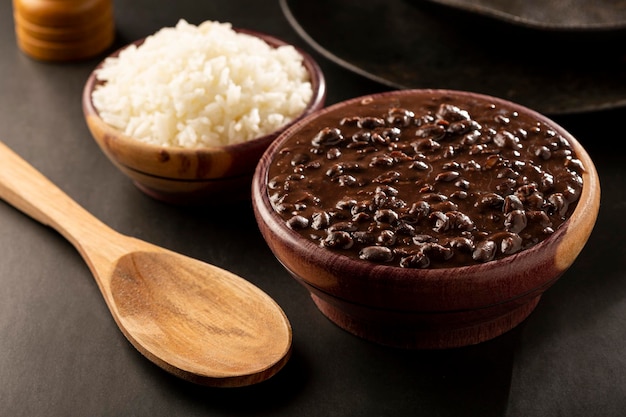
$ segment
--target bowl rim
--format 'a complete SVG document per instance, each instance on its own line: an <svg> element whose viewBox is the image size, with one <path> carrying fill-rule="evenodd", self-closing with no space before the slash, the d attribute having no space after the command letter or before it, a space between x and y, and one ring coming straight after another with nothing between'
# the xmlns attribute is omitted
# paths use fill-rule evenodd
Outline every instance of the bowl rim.
<svg viewBox="0 0 626 417"><path fill-rule="evenodd" d="M281 241L298 252L307 256L307 262L313 263L321 261L324 265L345 264L350 271L352 276L368 282L394 281L398 283L418 281L431 286L439 286L454 277L454 285L468 285L480 282L491 285L510 280L505 274L518 264L529 265L541 258L545 247L556 246L555 269L562 273L570 266L584 246L593 228L598 214L600 202L600 182L595 166L588 153L575 137L561 126L546 116L524 106L504 99L483 94L459 90L439 89L411 89L389 91L356 97L327 107L303 119L283 132L268 148L257 166L252 184L253 192L252 200L256 218L263 233L271 233L273 237ZM502 258L483 263L453 267L414 269L392 265L376 264L350 257L324 249L287 227L284 221L272 207L266 187L269 167L276 153L287 139L313 120L337 109L364 100L387 96L408 95L410 94L433 94L450 95L488 100L496 104L502 104L530 115L554 128L568 140L586 169L583 173L583 187L576 208L569 218L550 236L532 247ZM517 293L513 296L498 302L507 302L527 295L549 284L545 279L521 293ZM578 235L576 239L566 238L567 232ZM298 277L310 285L304 277ZM265 226L270 232L263 232ZM313 285L322 292L326 291ZM481 306L486 307L494 304Z"/></svg>
<svg viewBox="0 0 626 417"><path fill-rule="evenodd" d="M260 38L274 48L281 46L291 46L303 57L303 64L309 74L313 93L310 101L305 108L302 113L276 131L247 141L221 146L209 146L193 148L161 145L144 142L133 138L116 128L108 124L101 119L92 99L92 92L101 82L97 80L97 72L105 63L108 58L116 57L124 50L133 45L140 46L150 35L136 40L120 47L101 60L89 74L84 86L82 94L82 102L83 114L91 130L91 124L95 124L106 135L106 140L127 149L129 154L145 155L151 159L169 158L183 160L194 154L200 159L242 153L259 148L265 148L283 131L317 110L323 108L327 93L327 87L324 74L320 66L310 54L301 48L274 36L253 29L232 27L235 32ZM128 169L146 175L170 180L189 181L217 180L223 176L208 176L199 178L196 176L188 178L163 175L159 172L144 169L141 165L132 163L132 159L114 161ZM92 134L93 138L104 151L102 139L96 137ZM250 171L254 170L253 166Z"/></svg>

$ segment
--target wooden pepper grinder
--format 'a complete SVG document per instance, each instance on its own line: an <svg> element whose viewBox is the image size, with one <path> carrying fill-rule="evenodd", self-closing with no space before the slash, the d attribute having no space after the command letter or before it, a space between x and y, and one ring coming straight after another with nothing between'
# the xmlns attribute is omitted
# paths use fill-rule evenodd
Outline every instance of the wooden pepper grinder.
<svg viewBox="0 0 626 417"><path fill-rule="evenodd" d="M47 61L69 61L85 59L95 56L107 49L113 43L115 35L115 29L112 0L13 0L13 7L16 37L18 45L23 52L36 59Z"/></svg>

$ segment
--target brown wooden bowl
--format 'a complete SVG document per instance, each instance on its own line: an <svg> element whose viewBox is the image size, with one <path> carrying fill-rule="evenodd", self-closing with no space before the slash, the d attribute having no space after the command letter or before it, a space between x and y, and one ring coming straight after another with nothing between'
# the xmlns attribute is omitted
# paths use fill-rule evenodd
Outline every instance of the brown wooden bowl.
<svg viewBox="0 0 626 417"><path fill-rule="evenodd" d="M260 231L273 253L294 278L306 287L320 311L338 326L362 338L386 345L408 348L447 348L475 344L496 337L518 325L533 311L543 293L570 267L590 236L598 214L600 198L600 183L594 164L581 144L561 127L536 112L512 103L506 104L521 113L528 114L551 125L568 140L584 166L583 187L577 206L569 218L549 237L536 245L498 260L464 266L433 269L416 269L372 263L340 254L323 247L288 227L285 220L274 210L268 195L268 171L272 161L290 137L311 138L313 129L303 133L312 124L326 117L340 117L351 115L346 106L382 96L426 95L437 98L440 94L471 96L486 103L509 103L502 100L471 93L430 90L403 90L350 100L329 107L303 120L283 133L269 148L258 165L253 181L253 206Z"/></svg>
<svg viewBox="0 0 626 417"><path fill-rule="evenodd" d="M243 143L217 147L194 148L168 147L145 143L136 140L104 122L99 116L92 100L92 92L97 85L96 72L104 63L99 64L89 77L84 87L82 101L84 115L90 132L101 149L114 165L130 178L139 189L151 197L171 204L190 205L212 204L217 202L249 199L251 181L254 170L263 153L282 131L299 120L324 106L326 95L326 83L321 69L311 56L302 50L296 48L303 57L305 66L310 74L313 91L312 99L300 116L276 132ZM236 31L259 37L274 48L288 44L284 41L259 32L243 29L235 29ZM122 48L110 56L118 56ZM144 41L140 40L134 43L138 45Z"/></svg>

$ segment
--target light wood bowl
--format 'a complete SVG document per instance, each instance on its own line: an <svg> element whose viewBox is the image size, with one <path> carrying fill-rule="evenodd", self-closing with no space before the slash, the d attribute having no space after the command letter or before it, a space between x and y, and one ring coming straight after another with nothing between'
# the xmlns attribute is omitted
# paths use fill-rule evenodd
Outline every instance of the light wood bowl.
<svg viewBox="0 0 626 417"><path fill-rule="evenodd" d="M588 240L598 215L600 200L600 182L592 160L580 143L561 127L549 121L570 142L586 169L583 175L584 184L578 205L570 218L547 239L532 247L501 259L469 266L434 269L413 269L372 263L345 256L321 247L286 226L286 222L274 211L268 196L268 169L274 157L288 138L296 135L310 123L330 112L341 113L348 101L331 106L300 122L282 134L264 154L253 179L253 206L260 231L273 253L291 275L307 289L321 312L340 327L362 338L385 345L406 348L450 348L474 344L491 339L514 328L532 312L543 294L572 264ZM545 117L518 105L519 112L532 112L538 120L547 121ZM387 94L425 94L419 90L404 90ZM437 95L437 90L428 90L426 94Z"/></svg>
<svg viewBox="0 0 626 417"><path fill-rule="evenodd" d="M102 63L91 73L84 87L82 100L83 110L87 125L93 137L108 159L124 174L129 177L140 190L154 198L168 203L182 205L200 205L250 199L251 180L256 166L267 147L288 127L324 106L326 95L326 83L321 69L311 56L301 49L296 48L303 57L305 66L310 74L313 91L313 97L301 115L286 126L275 132L243 143L219 147L210 147L195 149L176 147L167 147L144 143L131 137L104 122L100 117L92 101L92 93L98 82L95 73ZM288 43L272 36L249 30L235 28L236 31L259 37L274 48ZM116 56L121 52L122 48L110 56ZM139 46L144 39L134 42Z"/></svg>

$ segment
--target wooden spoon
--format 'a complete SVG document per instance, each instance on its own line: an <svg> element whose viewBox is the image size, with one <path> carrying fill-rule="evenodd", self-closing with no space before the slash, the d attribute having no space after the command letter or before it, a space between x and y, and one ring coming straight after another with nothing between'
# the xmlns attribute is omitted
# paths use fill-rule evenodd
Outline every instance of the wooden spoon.
<svg viewBox="0 0 626 417"><path fill-rule="evenodd" d="M265 293L244 279L222 269L114 231L85 210L0 141L0 197L36 220L55 229L75 246L91 270L115 321L128 340L147 358L170 373L192 382L212 386L243 386L260 382L276 374L288 360L291 349L292 330L288 319L277 303Z"/></svg>

